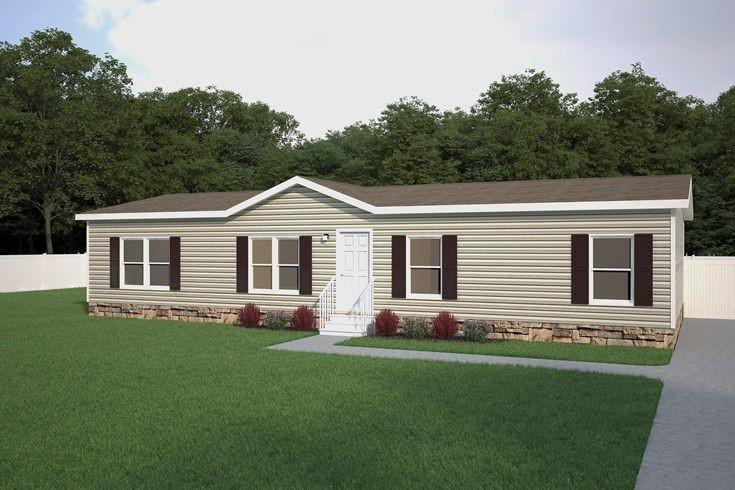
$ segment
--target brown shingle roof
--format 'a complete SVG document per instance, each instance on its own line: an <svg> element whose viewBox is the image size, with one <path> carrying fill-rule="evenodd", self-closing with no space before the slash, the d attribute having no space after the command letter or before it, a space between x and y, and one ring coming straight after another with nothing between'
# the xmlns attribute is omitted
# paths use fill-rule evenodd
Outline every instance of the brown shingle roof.
<svg viewBox="0 0 735 490"><path fill-rule="evenodd" d="M95 214L112 213L168 212L201 211L218 211L225 210L254 196L262 191L250 191L224 192L186 193L168 194L93 210L88 212Z"/></svg>
<svg viewBox="0 0 735 490"><path fill-rule="evenodd" d="M691 175L667 175L602 178L567 179L412 185L373 186L362 186L309 177L305 179L377 207L390 206L412 206L490 204L544 203L688 199ZM90 214L207 211L224 211L264 191L250 191L170 194L89 211Z"/></svg>
<svg viewBox="0 0 735 490"><path fill-rule="evenodd" d="M667 175L665 176L644 176L601 178L567 179L434 184L416 185L402 185L365 187L308 177L312 181L376 206L385 206L494 204L613 201L679 199L688 199L691 175Z"/></svg>

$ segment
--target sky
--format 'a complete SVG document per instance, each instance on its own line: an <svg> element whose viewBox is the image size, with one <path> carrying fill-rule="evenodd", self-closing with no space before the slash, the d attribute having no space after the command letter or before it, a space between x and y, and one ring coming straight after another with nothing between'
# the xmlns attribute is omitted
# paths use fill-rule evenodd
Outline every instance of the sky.
<svg viewBox="0 0 735 490"><path fill-rule="evenodd" d="M615 70L628 69L631 63L641 62L645 70L682 95L693 95L710 102L735 83L735 5L730 1L588 0L383 1L315 0L238 1L212 0L0 0L0 40L14 43L37 28L56 27L71 33L79 45L99 55L109 53L124 62L138 92L158 87L168 91L189 86L214 86L239 92L246 101L264 101L274 108L294 115L307 137L318 137L352 123L374 119L387 104L414 94L442 109L470 108L492 82L530 67L545 71L567 92L576 92L582 100L593 95L594 85Z"/></svg>

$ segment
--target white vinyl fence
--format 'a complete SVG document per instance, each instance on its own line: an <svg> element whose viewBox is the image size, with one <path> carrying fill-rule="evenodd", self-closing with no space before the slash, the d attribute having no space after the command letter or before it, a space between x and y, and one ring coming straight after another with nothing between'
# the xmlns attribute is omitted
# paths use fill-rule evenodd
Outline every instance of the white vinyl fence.
<svg viewBox="0 0 735 490"><path fill-rule="evenodd" d="M85 287L87 283L87 254L58 254L44 255L0 255L0 292L23 291L55 289L78 287Z"/></svg>
<svg viewBox="0 0 735 490"><path fill-rule="evenodd" d="M701 318L735 319L735 257L695 257L685 256L684 261L684 308L686 317Z"/></svg>

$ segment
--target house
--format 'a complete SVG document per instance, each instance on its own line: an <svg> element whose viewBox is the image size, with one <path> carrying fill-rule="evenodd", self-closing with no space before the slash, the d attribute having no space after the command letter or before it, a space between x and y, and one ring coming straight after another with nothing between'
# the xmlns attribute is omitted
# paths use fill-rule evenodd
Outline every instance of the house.
<svg viewBox="0 0 735 490"><path fill-rule="evenodd" d="M682 317L684 220L692 220L691 176L685 175L364 187L298 175L265 191L165 195L77 214L76 219L86 221L89 258L88 304L91 315L170 318L192 321L235 322L237 310L251 301L265 310L290 310L304 303L318 310L322 334L365 335L375 311L388 307L401 316L431 316L445 309L461 320L475 318L492 320L492 337L617 345L674 346Z"/></svg>

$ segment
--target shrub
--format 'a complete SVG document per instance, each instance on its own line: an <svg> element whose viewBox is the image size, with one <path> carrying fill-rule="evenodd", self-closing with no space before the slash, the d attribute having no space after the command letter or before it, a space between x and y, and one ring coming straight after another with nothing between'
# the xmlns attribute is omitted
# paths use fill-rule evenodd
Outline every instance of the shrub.
<svg viewBox="0 0 735 490"><path fill-rule="evenodd" d="M454 316L448 312L442 310L433 320L433 326L434 332L437 338L445 340L450 340L454 339L458 332L457 322Z"/></svg>
<svg viewBox="0 0 735 490"><path fill-rule="evenodd" d="M261 312L259 308L251 302L246 307L241 309L239 313L239 318L240 322L244 327L249 328L256 328L260 326L261 318Z"/></svg>
<svg viewBox="0 0 735 490"><path fill-rule="evenodd" d="M294 329L304 331L314 330L316 327L316 317L314 314L312 309L305 305L300 305L294 312L291 318L291 324Z"/></svg>
<svg viewBox="0 0 735 490"><path fill-rule="evenodd" d="M290 322L290 316L287 312L283 311L275 310L276 311L271 311L266 314L263 320L263 326L268 329L275 330L279 330L288 329Z"/></svg>
<svg viewBox="0 0 735 490"><path fill-rule="evenodd" d="M403 335L408 338L420 338L427 337L429 333L429 326L427 320L422 317L409 317L404 319Z"/></svg>
<svg viewBox="0 0 735 490"><path fill-rule="evenodd" d="M464 322L464 337L466 340L479 342L484 341L487 335L490 331L490 322L483 320L477 320L469 319Z"/></svg>
<svg viewBox="0 0 735 490"><path fill-rule="evenodd" d="M378 336L396 336L399 324L399 319L390 309L382 309L375 318L375 331Z"/></svg>

